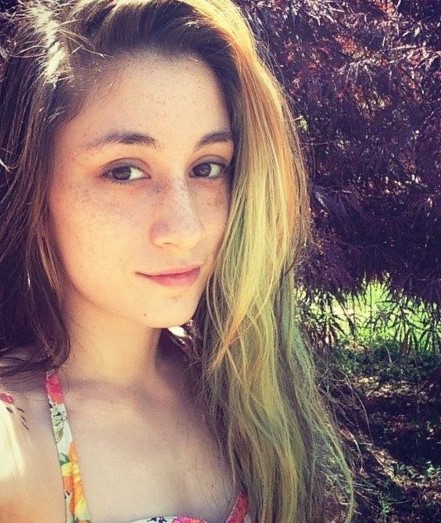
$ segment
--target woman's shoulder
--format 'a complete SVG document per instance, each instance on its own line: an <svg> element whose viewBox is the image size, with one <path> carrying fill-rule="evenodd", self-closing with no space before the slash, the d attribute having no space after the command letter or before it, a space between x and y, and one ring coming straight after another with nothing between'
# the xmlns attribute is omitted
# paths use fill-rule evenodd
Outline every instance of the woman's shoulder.
<svg viewBox="0 0 441 523"><path fill-rule="evenodd" d="M0 461L1 465L0 476L0 513L8 512L9 507L16 496L23 473L23 442L26 437L27 427L25 418L23 414L25 412L24 403L20 393L11 391L4 379L0 384ZM3 521L0 516L0 522Z"/></svg>
<svg viewBox="0 0 441 523"><path fill-rule="evenodd" d="M4 521L4 514L8 514L15 504L21 493L26 491L28 486L27 476L30 464L29 459L38 444L40 430L30 431L30 424L35 425L35 421L39 416L38 412L42 407L41 401L43 397L41 387L36 387L37 377L35 379L21 380L10 378L1 378L0 383L0 513L0 523Z"/></svg>
<svg viewBox="0 0 441 523"><path fill-rule="evenodd" d="M43 406L47 405L47 398L45 390L45 373L40 371L31 375L0 378L0 434L1 442L0 451L4 451L7 446L12 452L13 446L22 442L27 442L29 438L29 423L28 418L35 420L36 416Z"/></svg>

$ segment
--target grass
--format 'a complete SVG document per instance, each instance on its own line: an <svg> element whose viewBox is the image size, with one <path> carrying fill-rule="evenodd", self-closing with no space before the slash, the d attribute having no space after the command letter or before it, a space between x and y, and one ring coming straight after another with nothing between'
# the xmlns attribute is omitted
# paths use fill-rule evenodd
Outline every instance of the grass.
<svg viewBox="0 0 441 523"><path fill-rule="evenodd" d="M441 352L441 323L440 310L438 306L419 302L400 293L392 293L387 284L383 282L373 282L364 285L362 292L356 295L347 295L341 301L334 300L332 308L341 329L340 342L359 345L372 349L392 346L399 349L400 353L416 353Z"/></svg>
<svg viewBox="0 0 441 523"><path fill-rule="evenodd" d="M353 461L356 480L358 510L354 523L380 522L433 523L441 520L441 324L437 319L437 309L391 293L385 284L373 283L366 286L360 295L337 299L327 296L318 296L308 302L308 328L327 350L321 350L326 359L323 386L327 394L332 396L337 407L336 414Z"/></svg>

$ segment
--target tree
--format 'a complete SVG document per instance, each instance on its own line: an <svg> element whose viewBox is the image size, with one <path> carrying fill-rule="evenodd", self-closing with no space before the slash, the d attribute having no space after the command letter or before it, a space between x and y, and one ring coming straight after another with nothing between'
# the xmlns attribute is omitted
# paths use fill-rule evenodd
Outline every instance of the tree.
<svg viewBox="0 0 441 523"><path fill-rule="evenodd" d="M276 73L289 94L308 157L312 180L312 203L316 228L316 243L304 275L308 287L333 293L356 292L364 280L387 279L395 290L431 304L441 305L441 175L440 171L441 59L441 4L435 0L414 2L378 0L268 0L264 1L240 0L238 4L246 10L253 29L265 43L274 60Z"/></svg>

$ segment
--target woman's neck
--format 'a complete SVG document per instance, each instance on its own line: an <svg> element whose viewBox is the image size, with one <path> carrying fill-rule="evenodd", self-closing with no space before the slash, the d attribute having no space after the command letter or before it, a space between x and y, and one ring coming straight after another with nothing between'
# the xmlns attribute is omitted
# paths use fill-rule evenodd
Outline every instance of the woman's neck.
<svg viewBox="0 0 441 523"><path fill-rule="evenodd" d="M155 329L129 322L122 318L112 318L96 314L78 314L72 315L67 315L66 319L70 342L70 355L63 367L64 373L72 380L98 382L103 382L109 385L142 386L160 373L166 351L159 344L161 329Z"/></svg>

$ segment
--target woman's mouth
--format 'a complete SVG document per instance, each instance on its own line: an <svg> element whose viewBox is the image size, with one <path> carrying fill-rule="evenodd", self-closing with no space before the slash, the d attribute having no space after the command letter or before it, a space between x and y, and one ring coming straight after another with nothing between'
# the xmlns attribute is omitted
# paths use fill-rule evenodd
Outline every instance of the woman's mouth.
<svg viewBox="0 0 441 523"><path fill-rule="evenodd" d="M199 277L201 270L200 266L193 267L181 268L177 268L164 271L160 273L150 274L137 273L150 281L159 285L170 287L187 287L193 285Z"/></svg>

